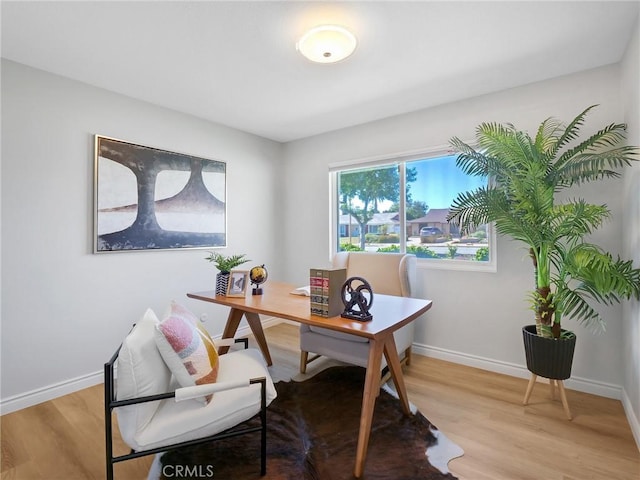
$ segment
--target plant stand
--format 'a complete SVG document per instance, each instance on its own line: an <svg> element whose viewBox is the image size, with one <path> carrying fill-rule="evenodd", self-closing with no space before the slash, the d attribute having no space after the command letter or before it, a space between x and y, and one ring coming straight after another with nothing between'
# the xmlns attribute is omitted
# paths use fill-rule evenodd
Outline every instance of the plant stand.
<svg viewBox="0 0 640 480"><path fill-rule="evenodd" d="M573 420L569 407L563 381L571 377L571 369L576 341L576 336L560 340L537 336L535 325L529 325L522 328L527 367L532 375L525 394L523 405L527 405L538 376L549 379L552 399L556 400L556 386L559 391L565 413L569 420Z"/></svg>
<svg viewBox="0 0 640 480"><path fill-rule="evenodd" d="M550 382L551 396L554 401L556 398L556 385L560 393L560 397L563 405L564 411L568 419L568 420L572 420L572 415L569 407L563 382L562 380L549 379ZM528 405L528 402L536 382L538 376L532 373L532 375L529 381L523 402L523 405Z"/></svg>

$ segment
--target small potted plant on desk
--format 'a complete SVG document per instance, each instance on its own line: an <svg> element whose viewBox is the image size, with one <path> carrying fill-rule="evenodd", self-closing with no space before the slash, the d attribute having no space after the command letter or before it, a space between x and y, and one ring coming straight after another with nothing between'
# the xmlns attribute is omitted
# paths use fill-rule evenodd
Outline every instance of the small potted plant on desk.
<svg viewBox="0 0 640 480"><path fill-rule="evenodd" d="M559 200L556 194L574 185L620 176L614 169L630 165L637 158L638 147L624 145L625 124L612 124L583 140L577 142L579 130L587 114L593 107L589 107L566 126L551 117L541 124L534 138L510 125L485 123L477 127L477 147L471 147L457 138L450 141L458 151L457 164L466 174L488 177L491 182L489 186L462 193L454 200L447 220L460 226L462 233L474 230L476 226L493 222L498 233L525 244L532 260L535 286L530 295L536 323L523 327L523 334L527 367L533 373L523 401L526 405L538 375L549 379L555 394L555 384L559 388L566 415L572 419L562 381L570 377L576 338L574 333L560 328L563 316L573 318L587 325L604 329L604 320L594 308L593 303L609 304L634 297L640 298L640 269L633 267L632 262L615 258L600 247L587 241L586 237L611 215L607 206L590 204L581 198Z"/></svg>
<svg viewBox="0 0 640 480"><path fill-rule="evenodd" d="M227 256L223 255L218 252L209 252L209 256L204 258L208 261L214 263L219 272L216 276L216 295L226 295L228 286L229 278L231 270L240 265L251 260L245 258L245 254Z"/></svg>

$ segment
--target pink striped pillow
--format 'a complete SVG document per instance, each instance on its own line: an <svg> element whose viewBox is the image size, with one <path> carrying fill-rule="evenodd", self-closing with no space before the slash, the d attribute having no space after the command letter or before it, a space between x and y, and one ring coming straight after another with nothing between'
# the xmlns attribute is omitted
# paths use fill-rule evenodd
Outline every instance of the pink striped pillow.
<svg viewBox="0 0 640 480"><path fill-rule="evenodd" d="M162 357L180 385L184 387L216 382L219 365L218 355L213 341L210 336L193 313L181 305L173 301L169 312L165 317L156 327L155 340ZM211 400L212 394L201 398L206 404Z"/></svg>

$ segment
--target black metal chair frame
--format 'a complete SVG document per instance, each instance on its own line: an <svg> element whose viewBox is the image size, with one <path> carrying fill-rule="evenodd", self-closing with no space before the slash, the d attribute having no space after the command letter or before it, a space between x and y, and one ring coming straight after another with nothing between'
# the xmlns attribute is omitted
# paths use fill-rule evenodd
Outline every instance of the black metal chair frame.
<svg viewBox="0 0 640 480"><path fill-rule="evenodd" d="M108 362L104 366L104 393L105 415L106 465L106 480L114 480L114 464L120 462L149 455L208 442L260 431L261 435L261 477L266 475L266 377L253 378L248 382L252 384L261 384L260 426L256 427L233 428L223 432L199 439L192 440L146 450L138 451L133 450L128 454L113 457L113 436L112 413L113 409L120 407L148 402L175 398L175 392L171 392L123 400L116 400L116 389L114 371L114 366L120 351L121 345ZM235 343L243 343L246 350L248 346L248 338L235 339Z"/></svg>

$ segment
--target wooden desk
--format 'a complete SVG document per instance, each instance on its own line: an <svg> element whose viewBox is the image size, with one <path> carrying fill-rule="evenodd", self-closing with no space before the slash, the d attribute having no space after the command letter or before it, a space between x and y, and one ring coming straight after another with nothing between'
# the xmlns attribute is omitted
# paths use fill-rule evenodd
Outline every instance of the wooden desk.
<svg viewBox="0 0 640 480"><path fill-rule="evenodd" d="M286 319L309 325L326 328L367 338L370 342L368 362L364 388L354 475L357 479L363 474L375 402L379 392L380 371L382 356L384 355L397 391L404 413L410 415L409 404L399 359L393 335L394 331L414 320L431 308L432 302L427 300L375 294L371 310L374 318L368 322L362 322L336 317L327 318L311 315L309 297L300 296L289 294L296 287L287 283L269 282L263 286L263 295L252 295L248 293L246 297L234 297L216 296L214 291L210 291L186 294L191 298L227 306L231 308L223 334L223 338L233 337L244 314L268 365L273 365L260 320L259 314ZM225 353L229 347L221 347L220 353Z"/></svg>

